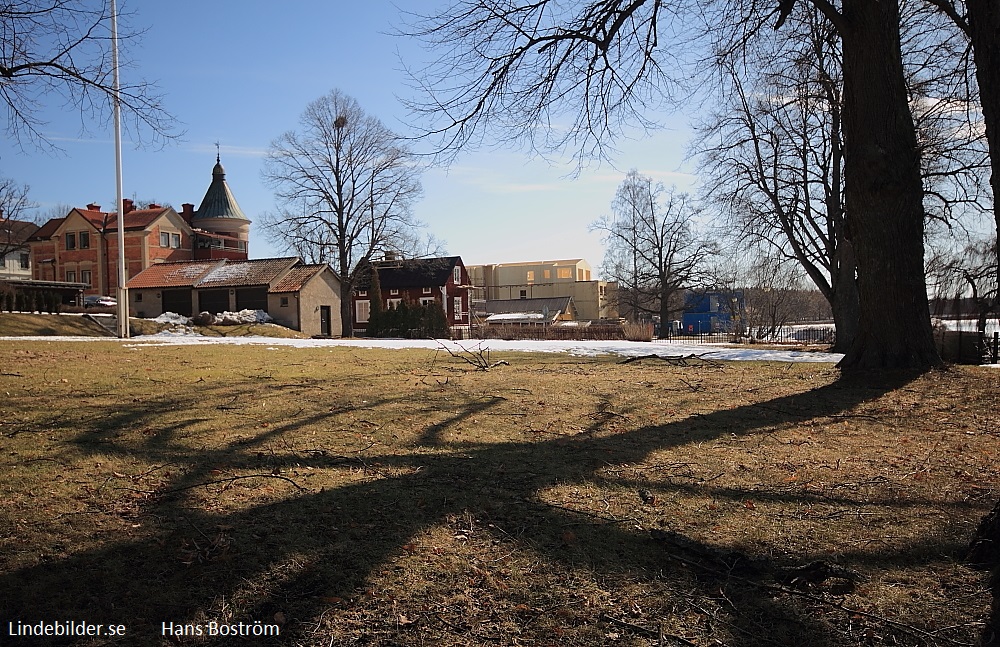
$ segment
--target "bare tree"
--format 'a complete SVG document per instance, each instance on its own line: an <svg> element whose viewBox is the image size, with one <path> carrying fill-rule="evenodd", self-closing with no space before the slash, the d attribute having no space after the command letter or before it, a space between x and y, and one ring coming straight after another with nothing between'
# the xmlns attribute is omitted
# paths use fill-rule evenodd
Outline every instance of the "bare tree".
<svg viewBox="0 0 1000 647"><path fill-rule="evenodd" d="M722 82L717 111L699 124L696 147L706 179L703 192L722 209L727 227L749 242L765 246L764 256L776 253L796 261L831 305L837 330L835 352L846 352L857 331L859 315L855 257L848 236L843 196L842 87L839 40L828 22L815 11L805 11L783 27L793 33L786 44L796 51L786 58L760 56L757 78L750 89L731 61L719 61Z"/></svg>
<svg viewBox="0 0 1000 647"><path fill-rule="evenodd" d="M651 114L673 105L681 89L680 34L672 28L672 2L638 0L559 2L552 0L498 3L488 0L457 0L436 15L410 14L411 28L404 33L423 41L436 56L424 69L409 69L414 86L430 97L407 104L429 134L438 136L438 150L447 156L481 142L488 132L540 152L569 148L578 154L578 159L609 156L615 152L615 143L625 127L656 127Z"/></svg>
<svg viewBox="0 0 1000 647"><path fill-rule="evenodd" d="M405 252L415 239L414 232L421 225L412 219L411 206L420 195L419 170L410 151L399 138L374 117L365 113L356 100L336 89L308 105L301 118L301 130L286 132L272 143L265 165L264 178L274 187L279 210L267 217L264 224L274 241L289 250L315 261L329 262L341 277L341 317L345 337L353 334L351 296L359 267L365 267L376 252L395 251Z"/></svg>
<svg viewBox="0 0 1000 647"><path fill-rule="evenodd" d="M952 21L967 37L971 46L985 135L988 143L988 151L991 169L992 205L996 236L993 249L993 265L996 281L1000 284L1000 202L997 198L1000 193L1000 36L1000 5L994 0L926 0L929 4L938 9Z"/></svg>
<svg viewBox="0 0 1000 647"><path fill-rule="evenodd" d="M658 314L663 327L671 320L682 291L706 276L706 259L717 250L715 246L703 239L697 231L694 220L698 212L689 195L669 189L632 169L619 187L612 205L612 214L601 218L591 225L591 230L601 232L606 246L606 254L602 272L608 280L617 281L624 296L621 304L631 311L634 319L638 313Z"/></svg>
<svg viewBox="0 0 1000 647"><path fill-rule="evenodd" d="M29 189L27 185L20 184L9 178L0 178L0 266L6 255L22 247L26 239L36 228L34 218L29 216L27 212L35 206L29 199Z"/></svg>
<svg viewBox="0 0 1000 647"><path fill-rule="evenodd" d="M933 341L923 273L924 198L919 150L902 61L899 0L876 2L869 0L718 0L707 3L664 2L660 0L583 0L571 3L542 0L504 3L467 0L454 3L437 17L417 19L412 32L440 54L436 60L413 77L429 97L415 108L419 114L435 116L427 130L444 136L444 146L459 147L475 143L493 128L532 144L574 145L580 155L605 154L624 123L651 125L648 115L668 105L674 89L671 66L680 64L683 53L669 19L687 7L706 17L715 49L736 52L771 23L780 28L792 13L809 4L823 14L841 39L843 58L843 120L847 222L859 272L859 331L841 366L847 369L926 368L941 363ZM569 115L569 125L558 122Z"/></svg>
<svg viewBox="0 0 1000 647"><path fill-rule="evenodd" d="M101 119L110 115L114 89L110 29L110 7L108 0L13 0L0 4L0 100L7 108L7 133L15 139L43 146L51 145L43 130L46 123L40 114L45 106L57 100L86 119ZM149 130L153 137L172 137L173 117L164 110L161 98L152 85L142 80L131 82L124 75L119 94L126 127L132 127L137 134ZM129 67L124 55L129 41L139 38L141 34L123 29L118 33L121 46L120 68Z"/></svg>

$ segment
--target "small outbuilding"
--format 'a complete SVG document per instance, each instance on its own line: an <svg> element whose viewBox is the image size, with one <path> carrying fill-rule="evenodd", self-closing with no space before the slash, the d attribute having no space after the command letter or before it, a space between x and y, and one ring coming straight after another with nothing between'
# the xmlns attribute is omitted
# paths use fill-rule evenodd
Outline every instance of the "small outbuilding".
<svg viewBox="0 0 1000 647"><path fill-rule="evenodd" d="M139 317L154 318L166 312L189 316L199 312L221 313L226 311L259 310L266 312L276 323L311 335L341 336L340 317L333 317L340 309L340 279L327 264L306 264L296 257L236 261L225 259L158 263L139 273L128 282L130 311Z"/></svg>

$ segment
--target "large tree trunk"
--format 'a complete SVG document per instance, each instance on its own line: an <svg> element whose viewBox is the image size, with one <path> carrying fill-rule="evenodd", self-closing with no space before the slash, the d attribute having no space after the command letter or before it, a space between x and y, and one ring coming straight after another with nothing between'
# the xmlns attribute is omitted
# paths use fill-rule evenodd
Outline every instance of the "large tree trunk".
<svg viewBox="0 0 1000 647"><path fill-rule="evenodd" d="M831 352L842 353L847 353L852 346L858 334L860 315L859 298L856 274L856 261L852 246L848 241L842 241L838 248L838 261L832 283L831 298L830 302L833 315L836 334L836 340Z"/></svg>
<svg viewBox="0 0 1000 647"><path fill-rule="evenodd" d="M993 194L993 207L997 236L995 252L997 256L997 282L1000 287L1000 4L995 0L966 0L966 8L969 26L969 35L972 46L978 84L992 170L991 183ZM999 295L994 304L995 308L1000 299Z"/></svg>
<svg viewBox="0 0 1000 647"><path fill-rule="evenodd" d="M857 260L860 314L858 335L839 366L847 370L926 369L941 363L933 341L926 291L923 258L924 209L919 155L912 116L908 105L900 49L898 0L843 0L842 33L844 68L844 106L845 196L848 227Z"/></svg>
<svg viewBox="0 0 1000 647"><path fill-rule="evenodd" d="M340 313L342 325L342 337L353 337L354 332L353 327L353 309L352 298L353 288L351 283L342 279L340 296L341 300L341 304Z"/></svg>

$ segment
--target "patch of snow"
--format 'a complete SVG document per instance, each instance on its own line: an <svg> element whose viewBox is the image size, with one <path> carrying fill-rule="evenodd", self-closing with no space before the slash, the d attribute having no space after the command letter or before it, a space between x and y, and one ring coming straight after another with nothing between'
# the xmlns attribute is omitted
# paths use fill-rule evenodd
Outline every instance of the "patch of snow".
<svg viewBox="0 0 1000 647"><path fill-rule="evenodd" d="M498 313L490 315L486 318L486 321L491 322L511 320L520 320L525 319L540 320L544 318L542 313L525 312L523 313L513 312L511 313Z"/></svg>
<svg viewBox="0 0 1000 647"><path fill-rule="evenodd" d="M216 315L217 322L221 325L231 325L261 323L267 323L274 320L267 313L262 310L253 310L246 309L236 312L224 312Z"/></svg>
<svg viewBox="0 0 1000 647"><path fill-rule="evenodd" d="M239 280L245 278L254 267L249 263L228 263L208 273L201 281L201 283L211 283L234 280Z"/></svg>
<svg viewBox="0 0 1000 647"><path fill-rule="evenodd" d="M191 323L191 319L187 317L171 312L166 312L151 320L158 323L170 324L187 325Z"/></svg>
<svg viewBox="0 0 1000 647"><path fill-rule="evenodd" d="M176 344L223 344L279 346L302 348L329 348L338 347L436 350L446 347L455 352L480 349L493 351L566 353L577 356L617 355L624 357L654 354L674 356L696 354L719 360L836 363L844 356L840 354L790 350L765 350L717 345L659 341L655 342L540 340L468 340L464 341L385 339L281 339L262 337L213 337L187 336L166 338L137 338L130 341L128 347L157 346Z"/></svg>

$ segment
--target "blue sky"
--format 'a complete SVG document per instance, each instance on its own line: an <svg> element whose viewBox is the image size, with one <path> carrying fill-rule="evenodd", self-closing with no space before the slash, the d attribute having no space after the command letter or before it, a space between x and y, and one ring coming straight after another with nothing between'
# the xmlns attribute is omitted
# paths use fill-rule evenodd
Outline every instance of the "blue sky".
<svg viewBox="0 0 1000 647"><path fill-rule="evenodd" d="M136 69L126 70L123 82L138 76L156 82L184 132L181 140L157 150L137 150L126 141L124 152L125 196L170 203L177 208L186 201L198 205L209 184L218 141L227 179L242 209L252 221L275 208L273 194L260 177L263 156L273 138L298 126L298 117L309 102L336 88L356 98L364 109L397 131L404 131L406 112L397 99L409 93L398 57L410 63L425 55L413 43L390 34L400 19L398 9L388 0L359 2L301 1L292 5L212 0L178 0L168 3L131 1L126 7L136 13L131 24L147 29L140 44L130 46ZM583 257L597 269L604 255L598 234L588 233L588 224L607 212L616 188L630 167L686 191L692 188L691 165L683 162L687 135L685 118L674 116L670 128L648 138L619 142L621 152L614 162L569 178L573 166L555 164L509 149L462 153L449 168L430 169L423 176L424 195L415 208L416 217L428 225L428 231L445 242L448 253L461 255L467 264ZM81 133L80 116L54 105L46 114L45 134L62 149L62 153L22 150L7 140L0 142L0 174L31 186L31 196L45 214L57 205L81 206L94 201L109 209L115 198L113 133L97 123ZM279 254L259 228L252 227L250 254L256 258ZM406 8L432 11L440 2L406 2Z"/></svg>

